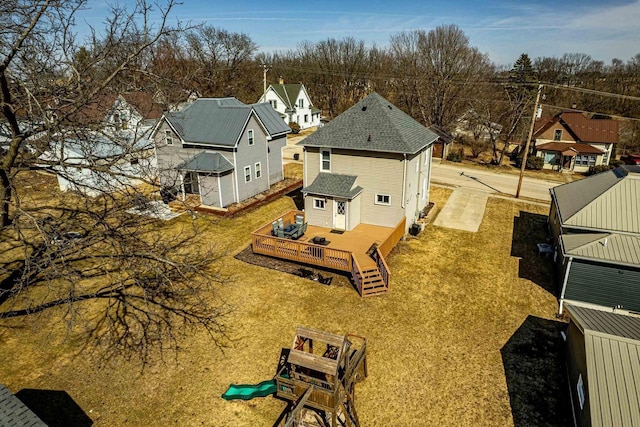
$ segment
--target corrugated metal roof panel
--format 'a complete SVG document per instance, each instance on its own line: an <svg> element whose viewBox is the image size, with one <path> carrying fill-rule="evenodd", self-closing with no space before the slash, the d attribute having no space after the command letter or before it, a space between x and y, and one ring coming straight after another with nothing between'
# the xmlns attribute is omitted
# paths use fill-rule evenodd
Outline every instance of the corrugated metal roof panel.
<svg viewBox="0 0 640 427"><path fill-rule="evenodd" d="M635 340L640 340L640 317L613 313L609 311L599 310L569 304L565 305L569 314L585 331L592 331Z"/></svg>
<svg viewBox="0 0 640 427"><path fill-rule="evenodd" d="M607 261L622 263L640 266L640 236L605 233L589 233L585 234L566 234L561 236L562 243L565 255Z"/></svg>
<svg viewBox="0 0 640 427"><path fill-rule="evenodd" d="M589 401L591 410L591 421L593 426L635 426L640 425L640 342L627 340L612 336L604 336L592 333L585 333L585 348L587 363Z"/></svg>

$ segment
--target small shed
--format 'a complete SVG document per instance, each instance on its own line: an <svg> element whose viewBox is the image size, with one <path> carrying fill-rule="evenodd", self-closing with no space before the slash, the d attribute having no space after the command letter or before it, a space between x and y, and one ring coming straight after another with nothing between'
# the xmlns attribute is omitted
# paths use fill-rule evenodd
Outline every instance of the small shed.
<svg viewBox="0 0 640 427"><path fill-rule="evenodd" d="M570 317L570 321L567 331L567 367L571 401L576 426L640 426L640 317L626 315L567 304L566 309Z"/></svg>

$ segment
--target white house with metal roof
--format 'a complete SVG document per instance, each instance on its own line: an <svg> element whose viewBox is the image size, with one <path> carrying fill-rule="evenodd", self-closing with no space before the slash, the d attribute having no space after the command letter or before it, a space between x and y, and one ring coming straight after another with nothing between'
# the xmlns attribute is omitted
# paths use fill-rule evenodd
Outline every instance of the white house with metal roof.
<svg viewBox="0 0 640 427"><path fill-rule="evenodd" d="M549 225L553 235L556 253L555 258L558 264L559 312L562 313L564 303L615 310L621 310L640 313L640 166L623 166L616 169L550 189L552 201L549 217Z"/></svg>
<svg viewBox="0 0 640 427"><path fill-rule="evenodd" d="M261 97L258 102L268 102L280 115L287 125L291 122L297 123L301 129L306 129L311 127L320 125L320 110L314 106L304 85L302 84L284 84L281 79L279 84L270 85Z"/></svg>
<svg viewBox="0 0 640 427"><path fill-rule="evenodd" d="M570 319L566 335L566 345L567 371L574 422L576 426L640 426L640 318L567 304L566 309Z"/></svg>
<svg viewBox="0 0 640 427"><path fill-rule="evenodd" d="M286 134L290 133L290 129L268 103L246 105L235 98L200 98L181 111L165 113L154 130L152 137L155 144L159 178L162 186L176 188L184 198L186 194L198 195L202 205L221 208L244 200L269 189L271 185L284 178L282 155L282 150L286 145Z"/></svg>
<svg viewBox="0 0 640 427"><path fill-rule="evenodd" d="M407 229L416 221L429 201L432 145L439 137L378 94L372 93L298 144L304 147L304 187L305 213L309 224L341 230L353 230L359 223L390 227L395 227L405 216Z"/></svg>

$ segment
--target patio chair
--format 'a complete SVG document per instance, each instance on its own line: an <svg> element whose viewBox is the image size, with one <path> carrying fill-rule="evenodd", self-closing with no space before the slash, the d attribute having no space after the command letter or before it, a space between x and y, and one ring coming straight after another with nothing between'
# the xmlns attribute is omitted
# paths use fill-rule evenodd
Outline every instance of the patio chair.
<svg viewBox="0 0 640 427"><path fill-rule="evenodd" d="M277 221L278 227L282 229L284 228L284 223L282 218L279 218Z"/></svg>
<svg viewBox="0 0 640 427"><path fill-rule="evenodd" d="M304 216L300 214L296 214L295 217L295 222L296 224L301 226L304 222Z"/></svg>
<svg viewBox="0 0 640 427"><path fill-rule="evenodd" d="M274 221L272 223L272 235L276 236L279 228L277 223L278 222Z"/></svg>

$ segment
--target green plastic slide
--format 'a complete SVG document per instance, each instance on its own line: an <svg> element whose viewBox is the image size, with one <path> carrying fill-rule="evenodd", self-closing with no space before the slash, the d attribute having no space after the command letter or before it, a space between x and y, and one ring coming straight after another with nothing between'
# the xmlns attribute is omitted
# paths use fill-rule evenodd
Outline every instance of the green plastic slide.
<svg viewBox="0 0 640 427"><path fill-rule="evenodd" d="M226 400L234 400L239 399L246 400L250 400L257 397L265 397L277 392L276 384L274 380L267 380L255 385L244 384L242 385L231 384L226 392L221 397Z"/></svg>

